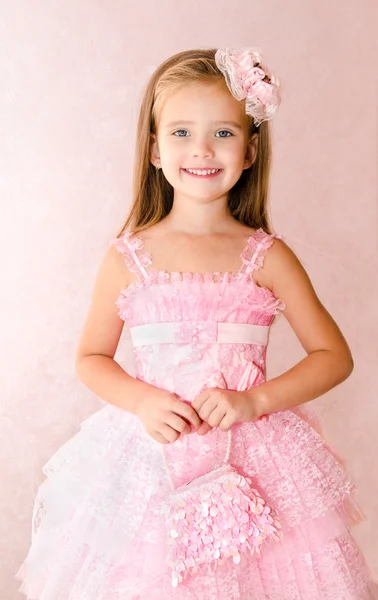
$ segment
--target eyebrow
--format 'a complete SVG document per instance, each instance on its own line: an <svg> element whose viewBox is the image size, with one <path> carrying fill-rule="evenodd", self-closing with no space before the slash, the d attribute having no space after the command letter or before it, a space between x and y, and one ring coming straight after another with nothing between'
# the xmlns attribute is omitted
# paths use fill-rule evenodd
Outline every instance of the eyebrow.
<svg viewBox="0 0 378 600"><path fill-rule="evenodd" d="M223 125L229 125L239 129L242 129L241 125L238 123L234 121L213 121L214 124ZM193 121L179 120L181 121L173 121L167 124L164 128L167 128L183 124L195 124L195 122Z"/></svg>

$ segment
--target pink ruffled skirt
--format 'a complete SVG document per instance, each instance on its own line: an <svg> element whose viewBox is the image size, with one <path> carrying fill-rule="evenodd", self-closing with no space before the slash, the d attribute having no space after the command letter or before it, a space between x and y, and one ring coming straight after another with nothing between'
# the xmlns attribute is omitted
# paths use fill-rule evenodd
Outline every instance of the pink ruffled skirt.
<svg viewBox="0 0 378 600"><path fill-rule="evenodd" d="M22 583L20 590L31 600L354 600L378 599L378 589L350 532L350 525L363 518L353 500L353 486L341 462L327 446L319 433L296 411L285 411L270 415L268 420L236 425L233 429L230 463L253 482L253 486L279 514L283 535L282 541L265 544L260 555L244 554L238 565L229 560L214 570L205 570L190 577L177 587L172 587L170 570L166 562L167 541L163 508L171 489L171 481L177 486L207 472L223 461L227 440L226 434L216 431L202 437L195 434L184 436L170 446L162 446L149 437L137 418L111 405L107 405L82 423L80 431L60 448L43 469L47 477L39 488L34 510L31 548L16 576Z"/></svg>

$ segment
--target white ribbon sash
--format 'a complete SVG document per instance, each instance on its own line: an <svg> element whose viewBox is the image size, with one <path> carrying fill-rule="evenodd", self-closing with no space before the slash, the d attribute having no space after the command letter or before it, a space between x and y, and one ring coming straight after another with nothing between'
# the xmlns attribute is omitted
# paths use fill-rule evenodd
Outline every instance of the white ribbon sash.
<svg viewBox="0 0 378 600"><path fill-rule="evenodd" d="M155 323L131 327L130 332L133 347L148 345L169 343L178 344L189 344L198 342L213 343L234 343L249 344L267 346L268 342L270 326L247 324L210 321L193 321L187 322L182 322Z"/></svg>

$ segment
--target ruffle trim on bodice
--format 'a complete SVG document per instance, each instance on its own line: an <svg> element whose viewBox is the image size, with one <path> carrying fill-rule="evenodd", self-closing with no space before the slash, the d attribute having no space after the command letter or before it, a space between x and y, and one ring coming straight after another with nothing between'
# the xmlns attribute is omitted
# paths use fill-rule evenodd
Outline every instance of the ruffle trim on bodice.
<svg viewBox="0 0 378 600"><path fill-rule="evenodd" d="M131 326L145 323L174 320L203 320L205 314L219 321L246 323L251 322L262 325L268 325L273 317L286 308L285 302L281 298L276 298L269 289L257 286L250 275L235 276L225 273L222 280L216 282L212 279L210 274L204 279L197 276L198 274L184 274L184 279L173 277L168 280L163 272L149 273L149 279L132 283L126 289L121 289L116 304L119 316ZM154 308L146 309L146 295L153 288L154 306L159 306L158 315L153 314ZM200 283L201 287L207 285L207 293L193 293L193 282ZM229 284L240 280L237 291L232 291ZM141 301L144 308L142 315L139 309ZM253 321L249 320L253 313ZM249 281L249 285L242 284Z"/></svg>
<svg viewBox="0 0 378 600"><path fill-rule="evenodd" d="M248 273L263 267L265 256L265 251L272 246L274 237L276 239L283 239L282 235L276 233L268 234L260 227L248 240L247 246L242 253L241 257L244 267L245 272Z"/></svg>
<svg viewBox="0 0 378 600"><path fill-rule="evenodd" d="M139 253L137 252L143 249L144 245L142 239L133 235L130 231L126 231L121 237L112 239L111 244L115 246L118 251L122 254L125 260L128 270L136 276L138 281L143 281L142 272L144 271L147 274L144 268L152 264L152 257L150 252L143 250L145 251Z"/></svg>
<svg viewBox="0 0 378 600"><path fill-rule="evenodd" d="M282 235L276 233L268 234L260 227L253 235L248 238L247 244L240 256L242 263L241 268L235 272L186 272L159 270L153 268L147 272L146 267L152 265L152 256L150 252L144 249L144 244L141 238L133 234L128 230L119 238L114 238L111 243L120 251L125 258L128 268L139 280L152 274L158 274L162 275L164 281L192 280L197 281L217 281L222 280L227 276L237 279L241 278L244 273L249 273L259 268L263 267L265 251L273 244L273 238L279 239L283 239Z"/></svg>
<svg viewBox="0 0 378 600"><path fill-rule="evenodd" d="M280 310L284 310L286 306L283 300L275 297L270 289L258 286L252 275L253 271L263 267L265 252L273 243L274 238L283 239L283 236L276 233L268 234L261 228L248 238L247 244L240 256L242 264L239 270L234 272L186 272L158 270L153 268L146 270L152 263L152 257L150 252L145 250L143 240L128 230L120 237L112 239L111 244L114 244L116 248L124 257L128 270L135 275L136 280L125 289L121 290L116 304L121 312L126 300L140 289L147 288L152 285L176 284L180 282L189 284L194 283L217 284L216 289L217 293L222 291L230 283L239 281L248 285L249 290L248 294L250 303L252 297L256 302L257 306L260 302L263 310L275 314Z"/></svg>

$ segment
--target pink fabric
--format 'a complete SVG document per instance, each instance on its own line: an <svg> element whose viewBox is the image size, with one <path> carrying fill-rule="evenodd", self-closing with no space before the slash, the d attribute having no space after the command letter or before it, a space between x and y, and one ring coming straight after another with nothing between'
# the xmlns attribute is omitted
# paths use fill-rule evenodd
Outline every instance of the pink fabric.
<svg viewBox="0 0 378 600"><path fill-rule="evenodd" d="M296 410L273 413L266 419L233 426L230 463L238 472L254 481L253 485L270 506L276 510L282 525L282 541L263 547L261 555L243 556L238 565L228 559L212 573L202 570L176 588L172 588L163 508L172 489L209 471L224 460L228 437L217 429L205 436L187 435L164 447L148 436L138 418L109 404L82 423L80 431L60 448L44 467L46 479L39 489L35 504L32 546L17 575L22 582L21 590L32 600L366 600L378 597L377 587L349 530L350 524L362 518L353 498L354 487L339 458L330 450L317 430ZM134 283L120 293L117 303L120 317L132 327L146 324L194 321L241 323L270 326L285 304L268 290L257 286L252 276L254 271L263 266L264 254L277 236L258 230L249 240L241 256L241 268L235 273L168 273L154 269L152 258L139 239L127 232L121 239L113 240L135 278ZM248 366L253 372L251 385L258 385L265 380L266 345L219 343L191 339L182 343L153 344L134 348L136 377L173 392L190 402L200 387L218 372L222 373L230 389L237 389Z"/></svg>
<svg viewBox="0 0 378 600"><path fill-rule="evenodd" d="M215 60L218 67L225 77L226 82L229 89L236 99L241 100L245 99L245 112L253 117L255 125L259 126L263 121L271 119L277 111L281 101L279 92L280 84L279 80L274 74L269 72L268 68L264 64L262 54L255 49L251 48L236 49L228 48L217 49L215 56Z"/></svg>

